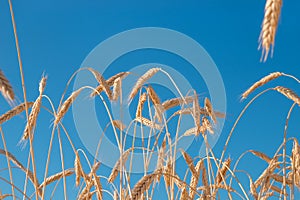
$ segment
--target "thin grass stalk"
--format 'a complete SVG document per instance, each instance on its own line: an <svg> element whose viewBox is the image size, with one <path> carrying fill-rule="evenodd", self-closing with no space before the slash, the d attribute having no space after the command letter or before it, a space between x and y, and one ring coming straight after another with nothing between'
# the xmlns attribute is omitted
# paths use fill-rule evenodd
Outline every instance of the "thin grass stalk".
<svg viewBox="0 0 300 200"><path fill-rule="evenodd" d="M241 112L235 122L227 138L220 158L220 163L221 163L223 159L228 146L230 140L232 136L233 132L235 129L239 121L244 114L245 112L252 103L259 97L263 94L267 92L268 91L272 90L272 88L269 88L261 92L251 99Z"/></svg>
<svg viewBox="0 0 300 200"><path fill-rule="evenodd" d="M18 38L16 25L14 15L12 4L11 0L8 0L10 11L13 28L14 34L15 42L17 53L18 60L20 73L21 78L22 86L24 101L26 109L26 115L27 121L29 118L28 108L27 101L26 88L25 84L25 80L23 71L23 67L22 62L20 50ZM33 171L34 175L34 181L35 189L37 192L37 187L38 181L37 183L36 169L34 153L32 142L32 140L30 137L30 151L32 162ZM36 192L36 200L38 200L38 195Z"/></svg>
<svg viewBox="0 0 300 200"><path fill-rule="evenodd" d="M65 172L65 168L64 157L62 143L60 134L60 130L58 126L57 128L57 133L59 134L57 134L59 142L59 147L61 162L63 181L64 195L65 200L67 200L67 188L66 183Z"/></svg>
<svg viewBox="0 0 300 200"><path fill-rule="evenodd" d="M10 163L7 149L6 142L2 128L2 126L0 126L0 131L1 135L4 148L6 156L7 163L8 167L9 175L11 183L14 183L12 174L11 167ZM15 200L15 193L14 184L12 184L11 186L12 194L12 195Z"/></svg>
<svg viewBox="0 0 300 200"><path fill-rule="evenodd" d="M286 174L287 176L286 169L286 148L287 136L287 132L289 121L291 114L291 113L293 110L296 104L296 103L295 101L289 110L286 120L285 126L284 129L284 135L283 146L284 144L283 149L283 195L285 200L286 200L287 191L286 184Z"/></svg>

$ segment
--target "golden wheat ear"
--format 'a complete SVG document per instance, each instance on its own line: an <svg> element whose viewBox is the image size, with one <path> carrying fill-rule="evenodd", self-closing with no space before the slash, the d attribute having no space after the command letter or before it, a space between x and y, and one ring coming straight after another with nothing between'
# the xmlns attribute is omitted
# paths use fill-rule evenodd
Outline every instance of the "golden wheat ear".
<svg viewBox="0 0 300 200"><path fill-rule="evenodd" d="M10 106L14 106L15 104L15 94L11 85L9 81L4 74L0 68L0 91L2 95L9 104Z"/></svg>
<svg viewBox="0 0 300 200"><path fill-rule="evenodd" d="M282 0L267 0L265 6L265 12L260 35L259 40L259 49L261 48L262 50L262 54L261 61L265 62L266 61L270 51L271 49L271 54L273 53L273 49L275 44L275 37L278 25L278 23L281 11L282 4Z"/></svg>

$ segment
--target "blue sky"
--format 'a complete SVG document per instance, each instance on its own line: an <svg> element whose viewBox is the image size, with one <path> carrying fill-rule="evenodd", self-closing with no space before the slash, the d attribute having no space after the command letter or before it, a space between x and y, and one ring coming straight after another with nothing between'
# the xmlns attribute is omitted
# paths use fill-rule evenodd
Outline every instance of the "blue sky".
<svg viewBox="0 0 300 200"><path fill-rule="evenodd" d="M98 1L94 0L86 1L59 1L55 0L46 2L34 1L13 1L14 8L24 68L28 99L33 101L38 94L37 85L43 72L49 76L46 93L57 106L66 83L71 74L79 68L85 58L99 43L116 34L126 30L143 27L159 27L171 29L182 33L192 38L204 47L216 64L223 78L227 97L227 117L221 137L215 148L217 154L221 150L228 134L239 113L249 100L240 103L240 95L253 83L260 78L274 71L280 71L300 77L298 52L300 51L299 1L294 0L284 1L277 34L274 55L265 63L259 62L261 53L257 48L265 1L239 1L235 0L227 1L151 1L147 2L139 1ZM269 92L254 103L239 123L231 141L227 154L235 160L243 152L249 149L261 150L271 156L276 150L282 139L286 115L292 102L274 92ZM0 5L0 67L11 82L20 101L23 97L8 3L1 0ZM178 58L165 55L161 56L158 52L145 51L116 60L114 67L118 64L131 66L151 62L158 62L169 65L175 64ZM20 148L15 147L23 131L25 114L7 123L3 127L9 149L13 153L25 163L26 159ZM50 125L52 118L45 112L41 112L37 136L41 137L41 142L36 146L42 150L37 153L37 158L43 160L47 150L43 148L50 136ZM299 129L297 125L298 107L293 112L288 135L299 138ZM72 131L72 135L77 146L84 148L77 135L70 112L64 121L65 125ZM289 87L300 94L299 88L295 81L285 78L281 78L268 86L283 85ZM249 154L241 163L241 168L248 169L250 164L264 166L261 162ZM1 98L1 114L9 109L5 101ZM259 170L251 168L254 176L259 174ZM53 172L60 167L54 165ZM72 159L65 158L72 163Z"/></svg>

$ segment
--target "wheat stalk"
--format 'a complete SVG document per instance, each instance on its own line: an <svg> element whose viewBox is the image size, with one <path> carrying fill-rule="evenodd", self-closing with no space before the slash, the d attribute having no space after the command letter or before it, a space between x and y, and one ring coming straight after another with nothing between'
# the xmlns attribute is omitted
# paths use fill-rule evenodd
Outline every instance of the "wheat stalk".
<svg viewBox="0 0 300 200"><path fill-rule="evenodd" d="M264 85L269 82L283 75L283 73L279 72L274 72L264 77L263 78L256 82L248 89L242 94L242 99L246 99L249 95L251 93L259 87Z"/></svg>
<svg viewBox="0 0 300 200"><path fill-rule="evenodd" d="M259 39L259 48L262 48L262 56L261 60L266 61L270 50L270 48L272 52L275 44L275 37L278 25L281 9L282 4L282 0L267 0L265 6L265 12L263 21L262 26L262 28Z"/></svg>
<svg viewBox="0 0 300 200"><path fill-rule="evenodd" d="M1 92L3 96L10 105L12 105L13 104L15 99L15 95L11 85L9 81L6 77L2 71L1 69L0 71L0 92Z"/></svg>

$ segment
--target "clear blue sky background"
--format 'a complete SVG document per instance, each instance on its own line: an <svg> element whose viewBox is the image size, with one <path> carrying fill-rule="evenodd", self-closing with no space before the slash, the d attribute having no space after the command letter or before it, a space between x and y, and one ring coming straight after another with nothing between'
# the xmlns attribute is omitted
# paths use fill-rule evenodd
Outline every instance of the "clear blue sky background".
<svg viewBox="0 0 300 200"><path fill-rule="evenodd" d="M299 0L284 1L277 34L274 56L265 63L260 63L261 52L257 50L260 27L262 21L265 1L260 0L248 1L231 0L227 1L148 1L91 1L67 0L63 1L53 0L51 1L13 1L14 8L24 68L28 99L33 101L38 93L37 89L40 78L43 73L47 74L49 78L46 90L46 94L52 98L53 102L57 106L65 84L73 72L79 68L84 59L91 50L102 41L115 34L129 29L154 26L172 29L183 33L194 39L204 47L216 63L224 81L227 97L228 115L222 135L215 148L217 154L222 149L226 138L233 124L239 113L248 101L240 102L239 96L254 82L260 78L274 71L280 71L300 77L300 63L298 55L300 51ZM243 152L249 149L261 150L271 156L282 141L285 119L292 102L274 92L269 92L253 104L239 123L231 141L227 155L235 159ZM0 1L0 67L11 82L18 97L22 102L23 97L9 9L7 1ZM26 155L16 146L22 134L25 123L25 114L3 125L5 135L9 149L18 158L26 164ZM37 136L41 142L37 146L37 161L44 162L47 151L45 147L50 136L50 127L51 117L45 112L41 112ZM240 168L250 170L255 178L265 164L249 154L241 163ZM300 113L297 107L293 113L288 136L293 136L299 138L299 128L296 123ZM84 148L76 134L70 113L64 122L69 129L77 146ZM282 78L275 83L268 86L283 85L292 88L300 94L299 86L293 81L286 78ZM5 101L2 97L0 111L2 114L9 109ZM152 62L160 62L164 64L170 64L170 60L155 60L155 54L151 54ZM68 166L72 167L73 158L66 156ZM58 171L61 167L54 164L50 173ZM133 61L127 64L143 64L143 59L137 58L140 63ZM39 170L41 180L43 169ZM4 184L0 181L0 188Z"/></svg>

